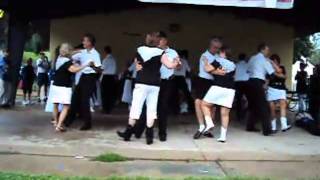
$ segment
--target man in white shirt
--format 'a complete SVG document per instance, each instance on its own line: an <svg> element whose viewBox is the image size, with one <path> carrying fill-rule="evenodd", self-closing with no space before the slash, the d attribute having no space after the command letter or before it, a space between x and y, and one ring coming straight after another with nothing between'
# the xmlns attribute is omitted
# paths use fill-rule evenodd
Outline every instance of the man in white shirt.
<svg viewBox="0 0 320 180"><path fill-rule="evenodd" d="M207 60L210 64L215 61L215 59L219 57L218 54L219 51L222 46L222 42L221 42L220 38L215 37L210 39L208 50L205 51L201 56L199 62L199 70L198 77L195 90L196 90L195 107L196 115L199 125L198 131L194 134L193 138L195 139L199 139L203 135L206 137L212 138L214 136L208 131L214 127L214 126L213 122L208 120L206 122L201 108L203 101L203 99L206 94L210 88L212 84L214 79L212 74L206 72L205 67L205 60Z"/></svg>
<svg viewBox="0 0 320 180"><path fill-rule="evenodd" d="M69 126L75 119L78 112L81 118L83 119L84 123L80 129L81 130L87 130L91 129L92 125L91 120L90 103L90 99L94 92L96 86L97 74L101 72L101 64L100 55L95 48L95 37L91 34L85 34L83 38L82 44L85 49L76 52L72 57L73 60L81 65L90 64L90 66L85 68L79 72L78 77L80 78L76 80L76 86L72 98L71 107L66 120L66 126Z"/></svg>
<svg viewBox="0 0 320 180"><path fill-rule="evenodd" d="M102 64L102 70L103 68L102 75L101 87L102 103L103 111L108 114L111 112L115 104L117 95L117 66L116 61L112 54L112 50L110 46L105 46L104 49L104 58Z"/></svg>
<svg viewBox="0 0 320 180"><path fill-rule="evenodd" d="M174 106L170 105L170 101L174 98L174 91L175 93L177 87L173 78L175 69L170 69L168 68L164 65L162 65L160 70L161 78L161 82L159 95L158 108L158 113L159 119L158 117L159 127L159 140L162 141L166 141L167 139L167 122L170 111L170 109ZM179 58L179 56L177 52L173 49L168 46L169 42L167 35L163 32L160 32L160 42L159 46L160 48L165 50L165 54L167 54L169 58L169 60L174 61L174 59Z"/></svg>
<svg viewBox="0 0 320 180"><path fill-rule="evenodd" d="M249 81L248 66L248 61L245 54L241 53L243 54L239 54L238 61L236 65L235 77L236 97L235 96L236 101L236 105L237 117L239 121L245 118L245 112L246 111L243 106L243 99L245 95L247 84L248 79Z"/></svg>
<svg viewBox="0 0 320 180"><path fill-rule="evenodd" d="M261 120L262 124L262 129L263 135L267 136L271 134L270 108L268 103L266 99L265 89L264 87L267 76L272 76L275 72L275 71L271 63L269 62L268 57L270 50L267 44L260 44L258 47L258 52L256 55L252 56L248 63L248 70L249 78L247 91L246 96L248 99L248 103L250 114L250 116L247 122L247 131L251 132L260 131L254 127L257 120Z"/></svg>
<svg viewBox="0 0 320 180"><path fill-rule="evenodd" d="M49 78L48 73L50 69L50 64L48 60L43 52L39 53L40 57L36 62L37 64L37 72L38 90L38 100L39 102L44 101L46 101L47 95L47 91L49 83ZM41 90L43 86L44 88L44 97L42 98L40 97L41 93Z"/></svg>

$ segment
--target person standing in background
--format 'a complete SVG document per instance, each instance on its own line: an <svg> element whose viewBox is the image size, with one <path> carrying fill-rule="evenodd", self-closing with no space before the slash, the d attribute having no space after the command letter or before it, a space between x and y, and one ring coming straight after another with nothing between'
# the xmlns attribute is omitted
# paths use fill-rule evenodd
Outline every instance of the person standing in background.
<svg viewBox="0 0 320 180"><path fill-rule="evenodd" d="M238 61L236 64L235 79L236 97L235 96L236 102L236 112L237 118L239 121L244 119L246 115L246 111L244 108L244 102L243 100L245 95L247 84L248 79L249 81L249 76L247 71L248 69L248 61L245 54L241 53L243 54L239 54Z"/></svg>
<svg viewBox="0 0 320 180"><path fill-rule="evenodd" d="M3 55L0 55L0 105L2 105L5 93L5 74L6 74L8 70L8 66L6 60L6 53L5 50Z"/></svg>
<svg viewBox="0 0 320 180"><path fill-rule="evenodd" d="M48 73L50 69L50 63L43 52L39 53L40 57L37 61L37 70L38 88L38 102L45 102L47 99L47 95L49 82L49 78ZM41 99L41 92L42 86L44 89L44 95Z"/></svg>
<svg viewBox="0 0 320 180"><path fill-rule="evenodd" d="M299 103L299 112L305 112L307 110L306 103L306 101L305 103L307 97L308 87L307 83L308 75L305 69L307 65L305 63L301 62L300 65L300 71L296 74L295 79L297 81L296 92L298 93Z"/></svg>
<svg viewBox="0 0 320 180"><path fill-rule="evenodd" d="M179 89L183 94L185 99L186 99L188 108L187 110L189 113L194 112L194 100L191 95L191 92L188 87L187 80L187 75L190 75L191 71L191 69L187 60L188 56L188 53L185 49L184 51L180 51L179 56L180 54L181 62L181 66L178 68L174 70L174 77L173 79L175 83L177 88L176 87L177 92L175 93L178 97L179 93ZM179 102L179 101L180 100L176 101Z"/></svg>
<svg viewBox="0 0 320 180"><path fill-rule="evenodd" d="M313 74L310 78L309 97L309 111L311 115L315 121L316 127L314 128L320 130L320 84L320 64L317 64L314 69L314 73Z"/></svg>
<svg viewBox="0 0 320 180"><path fill-rule="evenodd" d="M22 103L24 105L30 105L31 103L32 88L33 86L34 80L36 77L36 73L35 75L33 64L32 66L33 61L30 57L27 61L27 65L22 68L21 77L22 77L22 81L23 97L24 99ZM28 100L27 98L28 95Z"/></svg>
<svg viewBox="0 0 320 180"><path fill-rule="evenodd" d="M113 56L112 54L112 50L110 46L105 46L104 49L104 58L102 62L102 70L103 68L102 74L101 91L103 112L108 114L111 113L112 109L114 108L117 96L117 65L116 60Z"/></svg>
<svg viewBox="0 0 320 180"><path fill-rule="evenodd" d="M9 108L14 104L11 104L10 99L12 91L12 78L10 72L9 72L11 64L8 58L9 54L8 50L5 50L3 54L2 61L2 68L0 67L2 70L2 90L0 90L0 103L1 107L5 108ZM1 87L1 83L0 85Z"/></svg>

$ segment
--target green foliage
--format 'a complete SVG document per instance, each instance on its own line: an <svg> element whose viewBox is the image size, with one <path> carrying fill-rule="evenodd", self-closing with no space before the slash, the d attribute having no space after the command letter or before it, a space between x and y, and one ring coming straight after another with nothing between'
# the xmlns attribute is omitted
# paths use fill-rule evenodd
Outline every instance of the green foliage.
<svg viewBox="0 0 320 180"><path fill-rule="evenodd" d="M315 51L314 49L314 52L310 59L310 62L313 64L319 64L320 62L320 49L316 49Z"/></svg>
<svg viewBox="0 0 320 180"><path fill-rule="evenodd" d="M30 58L34 59L32 60L35 61L39 58L39 54L34 52L26 51L23 53L23 62L27 62L25 61L28 60ZM50 52L48 51L43 53L47 54L45 55L49 57L50 57L49 54L50 56Z"/></svg>
<svg viewBox="0 0 320 180"><path fill-rule="evenodd" d="M126 161L130 160L128 158L115 153L107 153L100 155L94 158L93 161L108 162L119 162Z"/></svg>
<svg viewBox="0 0 320 180"><path fill-rule="evenodd" d="M301 56L305 57L305 58L309 59L311 58L313 54L315 49L315 45L312 42L309 35L305 37L297 38L294 41L294 61L293 63L299 60L300 60Z"/></svg>

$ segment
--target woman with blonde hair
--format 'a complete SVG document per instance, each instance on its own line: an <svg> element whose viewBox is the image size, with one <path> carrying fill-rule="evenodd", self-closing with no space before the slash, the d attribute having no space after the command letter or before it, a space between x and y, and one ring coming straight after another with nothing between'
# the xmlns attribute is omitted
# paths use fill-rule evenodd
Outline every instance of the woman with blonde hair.
<svg viewBox="0 0 320 180"><path fill-rule="evenodd" d="M62 132L67 131L62 126L67 114L68 114L69 108L71 102L72 90L72 75L75 73L80 71L86 67L90 65L90 63L82 66L73 63L70 57L73 49L72 46L67 43L62 43L59 50L59 55L55 62L55 74L53 78L53 82L51 86L49 96L51 101L54 105L53 112L53 116L55 128L56 132ZM64 105L60 113L59 112L59 105Z"/></svg>

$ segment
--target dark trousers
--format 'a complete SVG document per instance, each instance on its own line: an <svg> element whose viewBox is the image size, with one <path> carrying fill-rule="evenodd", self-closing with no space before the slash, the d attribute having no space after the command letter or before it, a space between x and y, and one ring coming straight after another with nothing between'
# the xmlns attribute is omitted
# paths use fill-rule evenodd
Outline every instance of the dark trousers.
<svg viewBox="0 0 320 180"><path fill-rule="evenodd" d="M310 95L309 100L309 112L315 121L318 126L320 127L320 95Z"/></svg>
<svg viewBox="0 0 320 180"><path fill-rule="evenodd" d="M113 75L103 75L102 81L101 84L101 91L102 101L102 105L104 112L109 113L111 112L114 107L117 97L117 88L116 77Z"/></svg>
<svg viewBox="0 0 320 180"><path fill-rule="evenodd" d="M170 111L170 107L172 107L170 102L173 98L174 100L174 94L176 87L175 81L172 79L170 80L161 80L160 90L159 94L158 105L158 121L159 131L159 135L164 135L164 137L167 133L167 126L168 116Z"/></svg>
<svg viewBox="0 0 320 180"><path fill-rule="evenodd" d="M84 125L91 125L91 120L90 103L90 99L94 92L96 85L95 86L96 80L96 75L94 74L82 74L78 85L76 86L72 96L71 105L66 121L66 124L71 124L75 119L77 114L79 114L81 118L84 122Z"/></svg>
<svg viewBox="0 0 320 180"><path fill-rule="evenodd" d="M237 119L240 120L244 119L246 115L246 109L244 107L243 98L245 95L246 90L247 86L247 81L240 81L235 83L236 91L236 97L235 95L236 103L236 111Z"/></svg>
<svg viewBox="0 0 320 180"><path fill-rule="evenodd" d="M248 86L247 90L246 95L248 99L248 103L250 115L248 120L247 123L247 130L254 129L256 123L258 119L261 120L263 132L264 135L269 135L271 131L270 112L271 114L269 104L266 99L266 96L264 86L264 81L259 79L250 79L248 82Z"/></svg>
<svg viewBox="0 0 320 180"><path fill-rule="evenodd" d="M176 91L175 95L178 95L178 91L181 91L186 99L187 100L189 112L193 112L194 110L194 99L192 97L187 85L186 80L184 76L175 76L173 79L173 80L175 83L176 89L175 87Z"/></svg>

